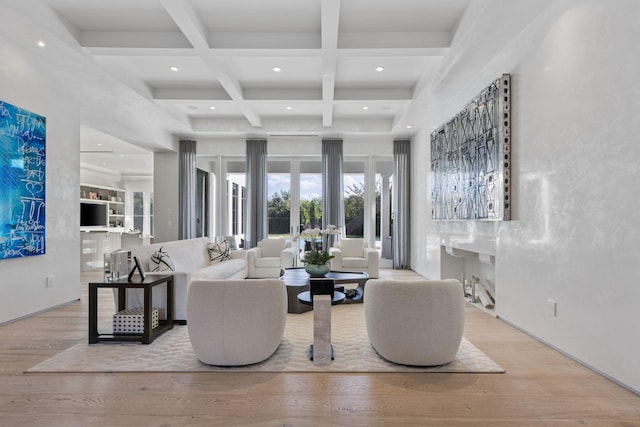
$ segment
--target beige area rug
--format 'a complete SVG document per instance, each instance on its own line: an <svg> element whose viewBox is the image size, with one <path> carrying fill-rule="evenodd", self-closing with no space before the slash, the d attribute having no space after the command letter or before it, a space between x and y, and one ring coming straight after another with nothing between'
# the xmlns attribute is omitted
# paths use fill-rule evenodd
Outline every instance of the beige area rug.
<svg viewBox="0 0 640 427"><path fill-rule="evenodd" d="M283 341L276 352L268 359L260 363L243 367L219 367L203 364L195 356L189 339L187 326L178 326L159 337L151 344L109 342L90 345L86 343L77 344L31 368L27 372L227 372L231 371L260 372L430 372L451 373L504 373L503 369L484 353L464 338L455 360L448 364L434 367L410 367L389 362L380 357L371 346L367 335L362 304L332 306L332 342L334 347L335 359L329 366L316 367L308 358L308 348L313 339L313 313L288 314Z"/></svg>

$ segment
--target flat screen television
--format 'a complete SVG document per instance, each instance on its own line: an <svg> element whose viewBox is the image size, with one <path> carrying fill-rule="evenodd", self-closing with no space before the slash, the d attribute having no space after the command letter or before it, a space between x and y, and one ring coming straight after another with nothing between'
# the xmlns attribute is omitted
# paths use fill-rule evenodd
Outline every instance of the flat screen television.
<svg viewBox="0 0 640 427"><path fill-rule="evenodd" d="M80 225L84 227L89 226L97 226L106 227L108 226L107 217L107 204L92 203L80 202Z"/></svg>

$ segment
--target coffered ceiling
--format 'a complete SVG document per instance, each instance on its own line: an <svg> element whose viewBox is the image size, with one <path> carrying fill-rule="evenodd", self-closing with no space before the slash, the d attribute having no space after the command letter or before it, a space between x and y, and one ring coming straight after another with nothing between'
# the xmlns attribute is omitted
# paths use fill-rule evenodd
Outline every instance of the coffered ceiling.
<svg viewBox="0 0 640 427"><path fill-rule="evenodd" d="M342 136L357 134L409 136L416 130L414 101L436 72L455 35L456 27L471 0L105 0L42 0L55 12L71 36L70 40L87 53L96 64L130 92L167 117L159 122L174 136L204 138L288 135ZM98 131L110 134L109 125L88 117L87 123ZM146 149L153 150L153 141L145 141ZM83 146L84 151L96 150L94 146Z"/></svg>

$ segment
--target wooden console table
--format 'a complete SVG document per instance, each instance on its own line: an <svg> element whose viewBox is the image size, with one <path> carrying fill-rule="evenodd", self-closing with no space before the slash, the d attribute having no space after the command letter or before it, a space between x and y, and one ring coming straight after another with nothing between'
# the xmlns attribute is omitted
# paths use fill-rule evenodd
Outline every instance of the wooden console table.
<svg viewBox="0 0 640 427"><path fill-rule="evenodd" d="M130 281L126 278L112 281L96 282L89 283L89 345L103 341L139 341L145 344L150 344L155 338L168 330L173 328L174 320L174 284L173 275L147 275L143 281L134 279ZM144 290L143 320L144 324L144 333L136 333L101 334L98 330L98 288L113 288L118 289L118 295L117 312L126 309L126 289L140 288ZM152 298L152 289L156 286L166 283L167 301L166 320L160 322L159 326L154 329L152 327L152 313L153 309Z"/></svg>

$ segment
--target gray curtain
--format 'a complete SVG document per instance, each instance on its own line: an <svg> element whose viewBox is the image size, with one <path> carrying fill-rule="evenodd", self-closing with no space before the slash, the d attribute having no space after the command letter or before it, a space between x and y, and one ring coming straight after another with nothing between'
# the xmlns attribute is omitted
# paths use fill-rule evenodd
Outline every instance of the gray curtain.
<svg viewBox="0 0 640 427"><path fill-rule="evenodd" d="M267 187L267 141L262 139L251 139L246 141L246 208L244 213L245 233L245 249L256 247L258 242L268 236Z"/></svg>
<svg viewBox="0 0 640 427"><path fill-rule="evenodd" d="M196 141L190 140L179 140L179 239L190 239L196 237L196 145Z"/></svg>
<svg viewBox="0 0 640 427"><path fill-rule="evenodd" d="M340 139L326 139L322 141L322 175L323 183L322 187L323 217L322 225L324 229L330 225L335 225L344 231L344 216L343 151L343 141ZM327 240L327 246L329 247L333 244L334 236L329 236Z"/></svg>
<svg viewBox="0 0 640 427"><path fill-rule="evenodd" d="M393 269L408 269L410 260L410 169L410 140L394 140L394 170L393 193L392 191L394 216L393 227Z"/></svg>

